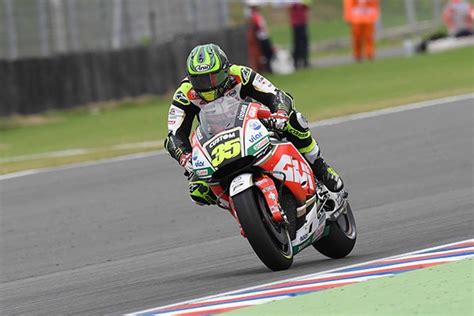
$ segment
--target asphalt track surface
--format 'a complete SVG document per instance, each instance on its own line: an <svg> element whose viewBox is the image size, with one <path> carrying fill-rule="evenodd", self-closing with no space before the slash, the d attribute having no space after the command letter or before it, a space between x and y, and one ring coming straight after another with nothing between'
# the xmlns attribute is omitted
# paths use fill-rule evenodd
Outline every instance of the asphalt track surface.
<svg viewBox="0 0 474 316"><path fill-rule="evenodd" d="M0 181L1 191L1 259L0 315L53 315L90 315L121 314L325 270L474 237L473 188L474 107L472 99L314 128L314 132L326 157L344 178L356 216L359 232L357 244L350 257L338 260L327 259L309 247L296 257L293 267L288 271L273 273L267 270L252 251L246 240L240 237L238 227L227 212L216 208L194 206L187 196L187 183L177 165L166 155L42 173Z"/></svg>

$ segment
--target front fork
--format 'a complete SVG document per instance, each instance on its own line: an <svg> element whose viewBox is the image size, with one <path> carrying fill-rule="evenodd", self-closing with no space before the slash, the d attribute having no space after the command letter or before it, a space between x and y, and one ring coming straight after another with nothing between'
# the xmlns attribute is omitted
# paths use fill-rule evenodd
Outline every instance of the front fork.
<svg viewBox="0 0 474 316"><path fill-rule="evenodd" d="M263 174L258 176L255 180L255 185L260 189L271 212L273 220L277 223L279 223L283 221L288 222L285 214L279 203L278 191L273 180L268 176Z"/></svg>
<svg viewBox="0 0 474 316"><path fill-rule="evenodd" d="M283 222L288 223L287 218L279 203L279 194L273 179L264 174L261 174L255 177L251 173L247 173L238 176L232 180L229 193L230 199L230 206L233 214L237 221L239 221L236 215L235 208L232 199L232 197L243 191L255 186L260 190L265 199L265 201L272 215L272 219L277 223ZM245 235L239 223L241 231L241 235L245 237Z"/></svg>

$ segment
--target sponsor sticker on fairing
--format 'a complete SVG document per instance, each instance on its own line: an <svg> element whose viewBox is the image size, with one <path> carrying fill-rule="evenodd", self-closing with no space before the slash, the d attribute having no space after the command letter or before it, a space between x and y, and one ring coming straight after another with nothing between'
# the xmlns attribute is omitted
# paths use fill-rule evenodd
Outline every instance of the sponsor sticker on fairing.
<svg viewBox="0 0 474 316"><path fill-rule="evenodd" d="M302 242L307 238L309 234L307 233L305 234L301 236L300 236L299 240L301 241L299 242Z"/></svg>
<svg viewBox="0 0 474 316"><path fill-rule="evenodd" d="M207 168L205 169L200 169L195 171L196 175L199 176L207 176L209 174L209 170Z"/></svg>
<svg viewBox="0 0 474 316"><path fill-rule="evenodd" d="M254 149L257 151L259 150L263 147L268 144L269 141L268 138L263 138L261 141L254 145Z"/></svg>
<svg viewBox="0 0 474 316"><path fill-rule="evenodd" d="M314 190L314 185L311 179L312 174L307 164L296 159L294 159L290 156L284 153L273 170L282 172L285 176L286 181L294 182L299 183L304 187L308 187L310 190ZM276 178L283 179L283 175L278 173L274 175Z"/></svg>
<svg viewBox="0 0 474 316"><path fill-rule="evenodd" d="M240 120L244 120L246 111L248 106L246 105L242 105L239 113L238 118Z"/></svg>
<svg viewBox="0 0 474 316"><path fill-rule="evenodd" d="M263 133L261 131L257 133L252 135L249 139L250 143L254 143L255 142L263 137Z"/></svg>
<svg viewBox="0 0 474 316"><path fill-rule="evenodd" d="M235 138L236 136L236 132L230 132L219 136L212 141L209 145L209 148L212 148L217 144L225 140Z"/></svg>
<svg viewBox="0 0 474 316"><path fill-rule="evenodd" d="M193 168L199 168L204 166L205 162L204 161L196 160L198 161L193 161Z"/></svg>
<svg viewBox="0 0 474 316"><path fill-rule="evenodd" d="M254 130L259 130L262 126L260 122L258 121L250 121L249 124L250 128Z"/></svg>
<svg viewBox="0 0 474 316"><path fill-rule="evenodd" d="M196 133L198 140L202 140L203 137L200 129L198 128L196 131Z"/></svg>
<svg viewBox="0 0 474 316"><path fill-rule="evenodd" d="M253 107L249 110L249 117L254 118L256 117L257 113L257 108Z"/></svg>

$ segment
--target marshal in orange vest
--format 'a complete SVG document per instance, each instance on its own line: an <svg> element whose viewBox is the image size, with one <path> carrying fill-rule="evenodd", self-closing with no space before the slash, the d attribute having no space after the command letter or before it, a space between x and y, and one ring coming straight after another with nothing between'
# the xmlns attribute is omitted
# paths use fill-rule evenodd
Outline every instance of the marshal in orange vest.
<svg viewBox="0 0 474 316"><path fill-rule="evenodd" d="M350 24L351 24L352 35L353 53L354 58L359 61L365 56L368 59L373 59L375 48L374 42L375 32L375 24L379 17L380 12L379 1L377 0L344 0L344 20Z"/></svg>

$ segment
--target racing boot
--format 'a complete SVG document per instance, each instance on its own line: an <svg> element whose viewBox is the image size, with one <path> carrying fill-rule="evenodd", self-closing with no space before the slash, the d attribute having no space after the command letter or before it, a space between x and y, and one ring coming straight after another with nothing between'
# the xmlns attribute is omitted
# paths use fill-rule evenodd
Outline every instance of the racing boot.
<svg viewBox="0 0 474 316"><path fill-rule="evenodd" d="M339 175L335 171L334 169L327 164L322 156L318 145L316 141L311 136L311 145L305 149L299 150L303 155L310 165L312 169L316 179L324 184L330 191L334 192L338 192L342 190L344 186L343 182Z"/></svg>
<svg viewBox="0 0 474 316"><path fill-rule="evenodd" d="M344 186L342 180L336 172L329 166L325 162L321 154L320 149L315 139L312 137L307 120L300 112L293 110L290 114L285 130L285 135L288 140L293 143L298 150L305 158L311 166L317 180L322 182L330 191L335 192L341 191Z"/></svg>
<svg viewBox="0 0 474 316"><path fill-rule="evenodd" d="M342 190L344 186L343 182L339 175L338 175L333 168L326 164L322 156L316 158L314 162L311 166L317 180L321 181L330 191L334 192L338 192Z"/></svg>

